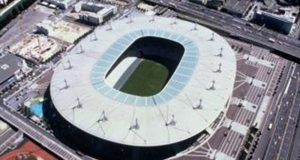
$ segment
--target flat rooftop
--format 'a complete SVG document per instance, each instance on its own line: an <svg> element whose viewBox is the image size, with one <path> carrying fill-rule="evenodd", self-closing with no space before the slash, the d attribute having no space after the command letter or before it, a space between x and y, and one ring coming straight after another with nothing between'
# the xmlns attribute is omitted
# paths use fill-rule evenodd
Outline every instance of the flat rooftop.
<svg viewBox="0 0 300 160"><path fill-rule="evenodd" d="M247 10L253 2L249 0L229 0L225 3L224 8L230 11L231 12L237 13L243 15Z"/></svg>
<svg viewBox="0 0 300 160"><path fill-rule="evenodd" d="M0 50L0 84L1 84L14 75L17 70L20 69L19 63L23 60L22 59L12 54L6 53L5 53Z"/></svg>

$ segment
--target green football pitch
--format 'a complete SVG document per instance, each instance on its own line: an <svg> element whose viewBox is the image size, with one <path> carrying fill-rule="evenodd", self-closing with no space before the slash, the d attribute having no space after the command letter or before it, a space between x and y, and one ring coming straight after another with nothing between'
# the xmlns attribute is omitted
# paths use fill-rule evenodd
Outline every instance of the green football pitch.
<svg viewBox="0 0 300 160"><path fill-rule="evenodd" d="M120 90L127 93L140 96L150 96L154 95L162 90L164 86L168 79L169 73L169 72L168 68L161 64L150 60L143 60L135 70L130 76L123 86L122 86Z"/></svg>

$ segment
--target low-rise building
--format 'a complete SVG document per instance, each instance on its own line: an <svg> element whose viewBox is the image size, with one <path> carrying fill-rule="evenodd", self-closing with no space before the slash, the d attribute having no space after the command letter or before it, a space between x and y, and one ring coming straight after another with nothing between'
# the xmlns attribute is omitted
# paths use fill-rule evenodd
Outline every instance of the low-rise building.
<svg viewBox="0 0 300 160"><path fill-rule="evenodd" d="M0 50L0 93L8 89L13 86L16 82L20 80L30 72L31 72L32 69L28 67L26 61L21 58L14 55L10 53L5 52Z"/></svg>
<svg viewBox="0 0 300 160"><path fill-rule="evenodd" d="M191 2L196 3L194 4L206 5L207 7L219 10L223 7L226 2L226 0L188 0Z"/></svg>
<svg viewBox="0 0 300 160"><path fill-rule="evenodd" d="M191 2L199 4L204 4L205 5L206 4L208 0L188 0Z"/></svg>
<svg viewBox="0 0 300 160"><path fill-rule="evenodd" d="M81 25L77 23L74 23L62 20L55 21L46 19L48 20L44 20L40 23L36 25L36 27L37 31L42 33L52 38L58 39L71 44L74 43L87 34L91 31L91 27L85 25Z"/></svg>
<svg viewBox="0 0 300 160"><path fill-rule="evenodd" d="M291 31L296 20L296 17L294 13L288 11L280 10L276 12L271 12L260 10L258 10L255 14L254 18L255 19L253 20L262 25L265 25L265 27L281 32L285 34L289 34Z"/></svg>
<svg viewBox="0 0 300 160"><path fill-rule="evenodd" d="M75 5L75 11L79 13L79 18L81 21L89 23L89 24L98 25L107 21L114 16L117 12L117 6L98 4L100 3L79 3Z"/></svg>
<svg viewBox="0 0 300 160"><path fill-rule="evenodd" d="M44 2L49 2L47 3L52 4L56 6L61 9L67 9L71 7L72 5L76 3L76 0L44 0Z"/></svg>
<svg viewBox="0 0 300 160"><path fill-rule="evenodd" d="M228 1L224 1L224 5L222 9L224 11L228 13L237 17L243 17L247 15L251 9L253 5L253 1L247 0L226 0Z"/></svg>

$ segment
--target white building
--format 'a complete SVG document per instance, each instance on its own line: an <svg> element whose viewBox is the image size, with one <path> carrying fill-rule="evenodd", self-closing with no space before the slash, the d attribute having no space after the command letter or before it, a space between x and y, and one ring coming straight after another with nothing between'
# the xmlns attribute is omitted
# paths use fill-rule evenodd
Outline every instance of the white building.
<svg viewBox="0 0 300 160"><path fill-rule="evenodd" d="M79 13L79 19L85 22L87 22L91 24L98 25L104 22L105 22L115 15L117 12L117 7L115 6L98 4L94 3L79 3L75 5L75 11Z"/></svg>
<svg viewBox="0 0 300 160"><path fill-rule="evenodd" d="M76 0L44 0L44 2L49 2L47 3L52 4L56 6L61 9L67 9L71 7L72 5L76 3Z"/></svg>
<svg viewBox="0 0 300 160"><path fill-rule="evenodd" d="M292 12L284 11L282 10L281 12L275 13L265 11L261 10L258 10L255 15L255 17L254 17L257 22L262 23L268 28L270 28L281 32L287 34L289 34L293 27L294 22L295 24L296 18Z"/></svg>

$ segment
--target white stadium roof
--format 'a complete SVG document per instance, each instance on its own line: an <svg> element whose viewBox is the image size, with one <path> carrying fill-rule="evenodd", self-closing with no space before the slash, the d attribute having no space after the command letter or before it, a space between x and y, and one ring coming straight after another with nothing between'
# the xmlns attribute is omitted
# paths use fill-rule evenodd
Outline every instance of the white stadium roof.
<svg viewBox="0 0 300 160"><path fill-rule="evenodd" d="M84 39L63 59L61 64L56 68L51 83L51 95L53 103L60 114L68 121L82 130L95 136L112 142L134 146L157 146L170 144L182 141L192 137L209 127L221 112L225 110L225 106L232 93L236 70L236 61L234 53L229 44L223 38L207 28L184 21L160 17L138 17L131 20L127 19L116 21L108 25L96 28L94 33ZM169 81L160 93L149 97L141 97L127 94L110 87L105 83L105 75L117 58L137 39L146 36L151 36L163 38L178 42L184 46L185 51L180 63Z"/></svg>

